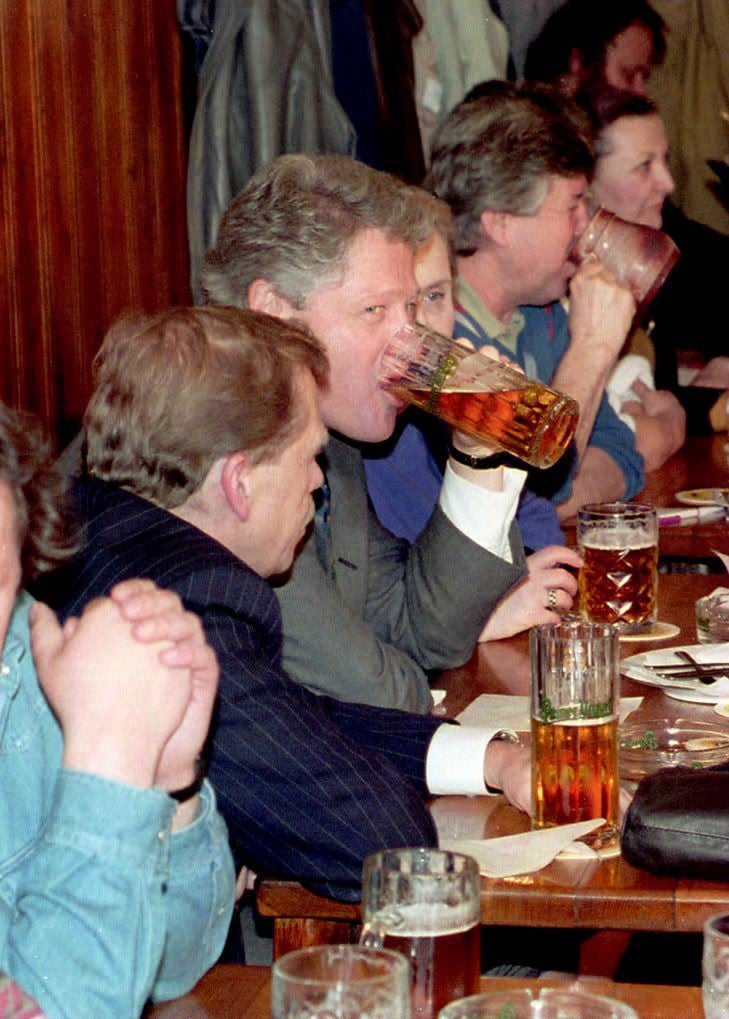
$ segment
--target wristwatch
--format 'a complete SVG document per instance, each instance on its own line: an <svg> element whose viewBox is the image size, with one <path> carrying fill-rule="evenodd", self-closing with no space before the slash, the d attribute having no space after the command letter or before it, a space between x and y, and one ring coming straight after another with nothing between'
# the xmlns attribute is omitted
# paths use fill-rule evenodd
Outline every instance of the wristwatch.
<svg viewBox="0 0 729 1019"><path fill-rule="evenodd" d="M522 745L520 736L515 731L503 729L496 732L491 738L490 742L506 742L515 745ZM486 780L484 774L484 779L488 794L496 794L502 791L500 787L490 785Z"/></svg>
<svg viewBox="0 0 729 1019"><path fill-rule="evenodd" d="M191 799L200 792L206 775L206 767L205 762L202 756L198 756L194 762L195 776L192 782L187 786L168 792L169 796L181 804Z"/></svg>
<svg viewBox="0 0 729 1019"><path fill-rule="evenodd" d="M516 462L514 457L509 454L502 452L495 453L482 456L477 456L466 453L451 444L449 448L449 454L456 462L472 469L479 470L493 469L504 466L513 466Z"/></svg>

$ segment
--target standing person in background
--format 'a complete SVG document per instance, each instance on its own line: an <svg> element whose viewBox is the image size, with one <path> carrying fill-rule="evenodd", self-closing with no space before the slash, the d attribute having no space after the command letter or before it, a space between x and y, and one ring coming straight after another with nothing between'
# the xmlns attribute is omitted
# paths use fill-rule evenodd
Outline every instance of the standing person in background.
<svg viewBox="0 0 729 1019"><path fill-rule="evenodd" d="M524 80L553 84L563 95L573 96L580 91L605 83L641 95L646 95L646 85L653 68L663 60L666 48L664 22L646 0L568 0L549 17L537 38L529 46L524 68Z"/></svg>
<svg viewBox="0 0 729 1019"><path fill-rule="evenodd" d="M722 112L729 110L729 62L726 41L729 36L729 6L725 0L694 0L690 3L678 3L673 0L654 0L656 9L644 0L570 0L554 13L530 48L524 74L525 80L549 83L568 96L610 87L651 98L659 104L669 138L673 175L678 183L676 205L695 221L726 234L729 229L729 210L708 182L707 158L720 158L726 148L726 126ZM667 202L663 227L680 247L686 221Z"/></svg>
<svg viewBox="0 0 729 1019"><path fill-rule="evenodd" d="M20 589L29 578L58 564L73 551L64 524L61 487L49 463L36 425L0 405L0 882L0 966L53 1017L139 1015L148 997L169 998L184 994L217 959L224 944L233 904L234 877L225 828L216 810L213 788L197 779L196 764L206 736L217 687L218 665L195 616L183 612L179 598L143 580L124 583L60 628L51 611Z"/></svg>
<svg viewBox="0 0 729 1019"><path fill-rule="evenodd" d="M497 8L507 30L508 34L510 56L513 67L514 74L504 75L511 80L523 78L524 64L528 47L540 32L551 13L560 6L563 0L498 0Z"/></svg>
<svg viewBox="0 0 729 1019"><path fill-rule="evenodd" d="M729 237L687 218L666 200L675 189L668 163L668 140L658 108L649 100L620 90L604 89L577 97L592 118L595 130L596 166L590 189L591 208L602 207L629 221L668 231L680 249L681 257L643 317L650 341L642 331L631 336L631 349L646 349L654 368L656 385L673 393L686 411L688 430L694 434L727 429L729 392L729 359L725 353L725 315L721 296L729 260ZM682 350L698 351L706 363L689 385L678 384L678 359ZM675 428L681 424L674 413Z"/></svg>
<svg viewBox="0 0 729 1019"><path fill-rule="evenodd" d="M574 397L580 406L580 418L572 449L550 470L530 473L531 484L555 501L560 519L571 517L585 502L632 497L643 487L643 462L630 429L618 419L604 395L605 384L636 312L632 294L595 260L588 260L577 269L571 257L575 242L587 223L586 193L593 160L588 142L562 113L560 101L551 94L492 82L486 95L458 106L441 127L435 142L429 179L434 192L449 204L454 214L458 271L456 333L477 345L492 344L523 366L525 372ZM559 303L570 287L569 315Z"/></svg>
<svg viewBox="0 0 729 1019"><path fill-rule="evenodd" d="M668 134L672 171L676 184L675 203L688 218L729 234L729 202L726 188L717 190L713 172L707 172L707 159L721 159L729 147L725 116L729 108L729 6L725 0L693 0L686 2L671 0L651 0L666 24L668 45L665 58L651 77L649 94L659 107Z"/></svg>

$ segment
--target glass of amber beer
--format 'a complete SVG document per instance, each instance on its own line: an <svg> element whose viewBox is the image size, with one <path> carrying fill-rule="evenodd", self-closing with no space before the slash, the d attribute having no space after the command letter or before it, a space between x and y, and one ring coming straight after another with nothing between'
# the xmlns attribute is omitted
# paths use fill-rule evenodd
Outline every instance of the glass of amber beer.
<svg viewBox="0 0 729 1019"><path fill-rule="evenodd" d="M457 429L482 439L489 444L539 468L549 467L559 459L566 449L575 430L579 412L575 401L509 366L461 345L418 324L399 329L384 352L379 369L380 384L403 400L439 417Z"/></svg>
<svg viewBox="0 0 729 1019"><path fill-rule="evenodd" d="M619 709L619 644L617 627L570 618L559 623L534 627L530 633L532 748L532 826L538 829L603 817L605 823L583 840L592 846L600 849L617 843L619 786L617 737Z"/></svg>
<svg viewBox="0 0 729 1019"><path fill-rule="evenodd" d="M578 511L577 540L584 563L579 575L579 589L582 614L590 621L616 623L623 633L639 633L650 628L656 620L657 609L658 559L658 529L656 511L652 506L630 503L613 502L587 505Z"/></svg>
<svg viewBox="0 0 729 1019"><path fill-rule="evenodd" d="M411 1006L413 1019L434 1019L442 1006L450 1001L477 992L480 969L480 878L476 861L471 857L456 853L425 848L406 848L384 851L370 855L364 862L362 892L363 944L394 949L408 958L411 964Z"/></svg>

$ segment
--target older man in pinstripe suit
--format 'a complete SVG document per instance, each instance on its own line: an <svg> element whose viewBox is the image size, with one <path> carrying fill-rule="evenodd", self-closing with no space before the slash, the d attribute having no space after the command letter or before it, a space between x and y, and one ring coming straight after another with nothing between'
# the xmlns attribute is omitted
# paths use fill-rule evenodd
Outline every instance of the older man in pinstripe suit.
<svg viewBox="0 0 729 1019"><path fill-rule="evenodd" d="M523 807L528 797L528 763L522 750L488 731L475 736L429 717L339 701L314 694L288 677L281 666L281 630L279 606L265 578L288 568L312 513L311 492L322 482L316 456L326 437L318 411L316 388L326 380L327 362L318 342L299 328L254 312L224 309L177 309L120 321L106 338L98 359L97 387L86 414L89 476L81 479L75 492L86 523L86 546L72 564L56 575L52 591L44 592L67 616L126 576L148 577L178 592L188 608L198 613L221 664L220 692L209 752L209 771L241 863L299 879L324 894L356 899L363 856L384 846L434 844L437 836L422 797L440 791L486 792L486 785L503 788ZM448 776L455 752L457 779Z"/></svg>

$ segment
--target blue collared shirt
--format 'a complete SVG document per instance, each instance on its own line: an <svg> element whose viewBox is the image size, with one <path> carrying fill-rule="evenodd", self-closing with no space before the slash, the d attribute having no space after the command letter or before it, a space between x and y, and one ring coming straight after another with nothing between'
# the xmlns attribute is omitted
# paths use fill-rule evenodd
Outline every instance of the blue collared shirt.
<svg viewBox="0 0 729 1019"><path fill-rule="evenodd" d="M567 315L559 302L543 306L522 306L516 310L507 326L497 320L469 286L459 280L458 298L454 336L471 340L477 348L490 343L519 363L527 375L549 384L570 343ZM626 484L621 498L629 500L642 490L645 482L643 458L636 448L634 433L618 417L603 394L594 422L588 445L602 450L612 458L622 472ZM572 483L579 466L575 449L572 445L556 465L546 471L531 471L529 484L540 494L547 496L558 504L567 500L572 492Z"/></svg>

